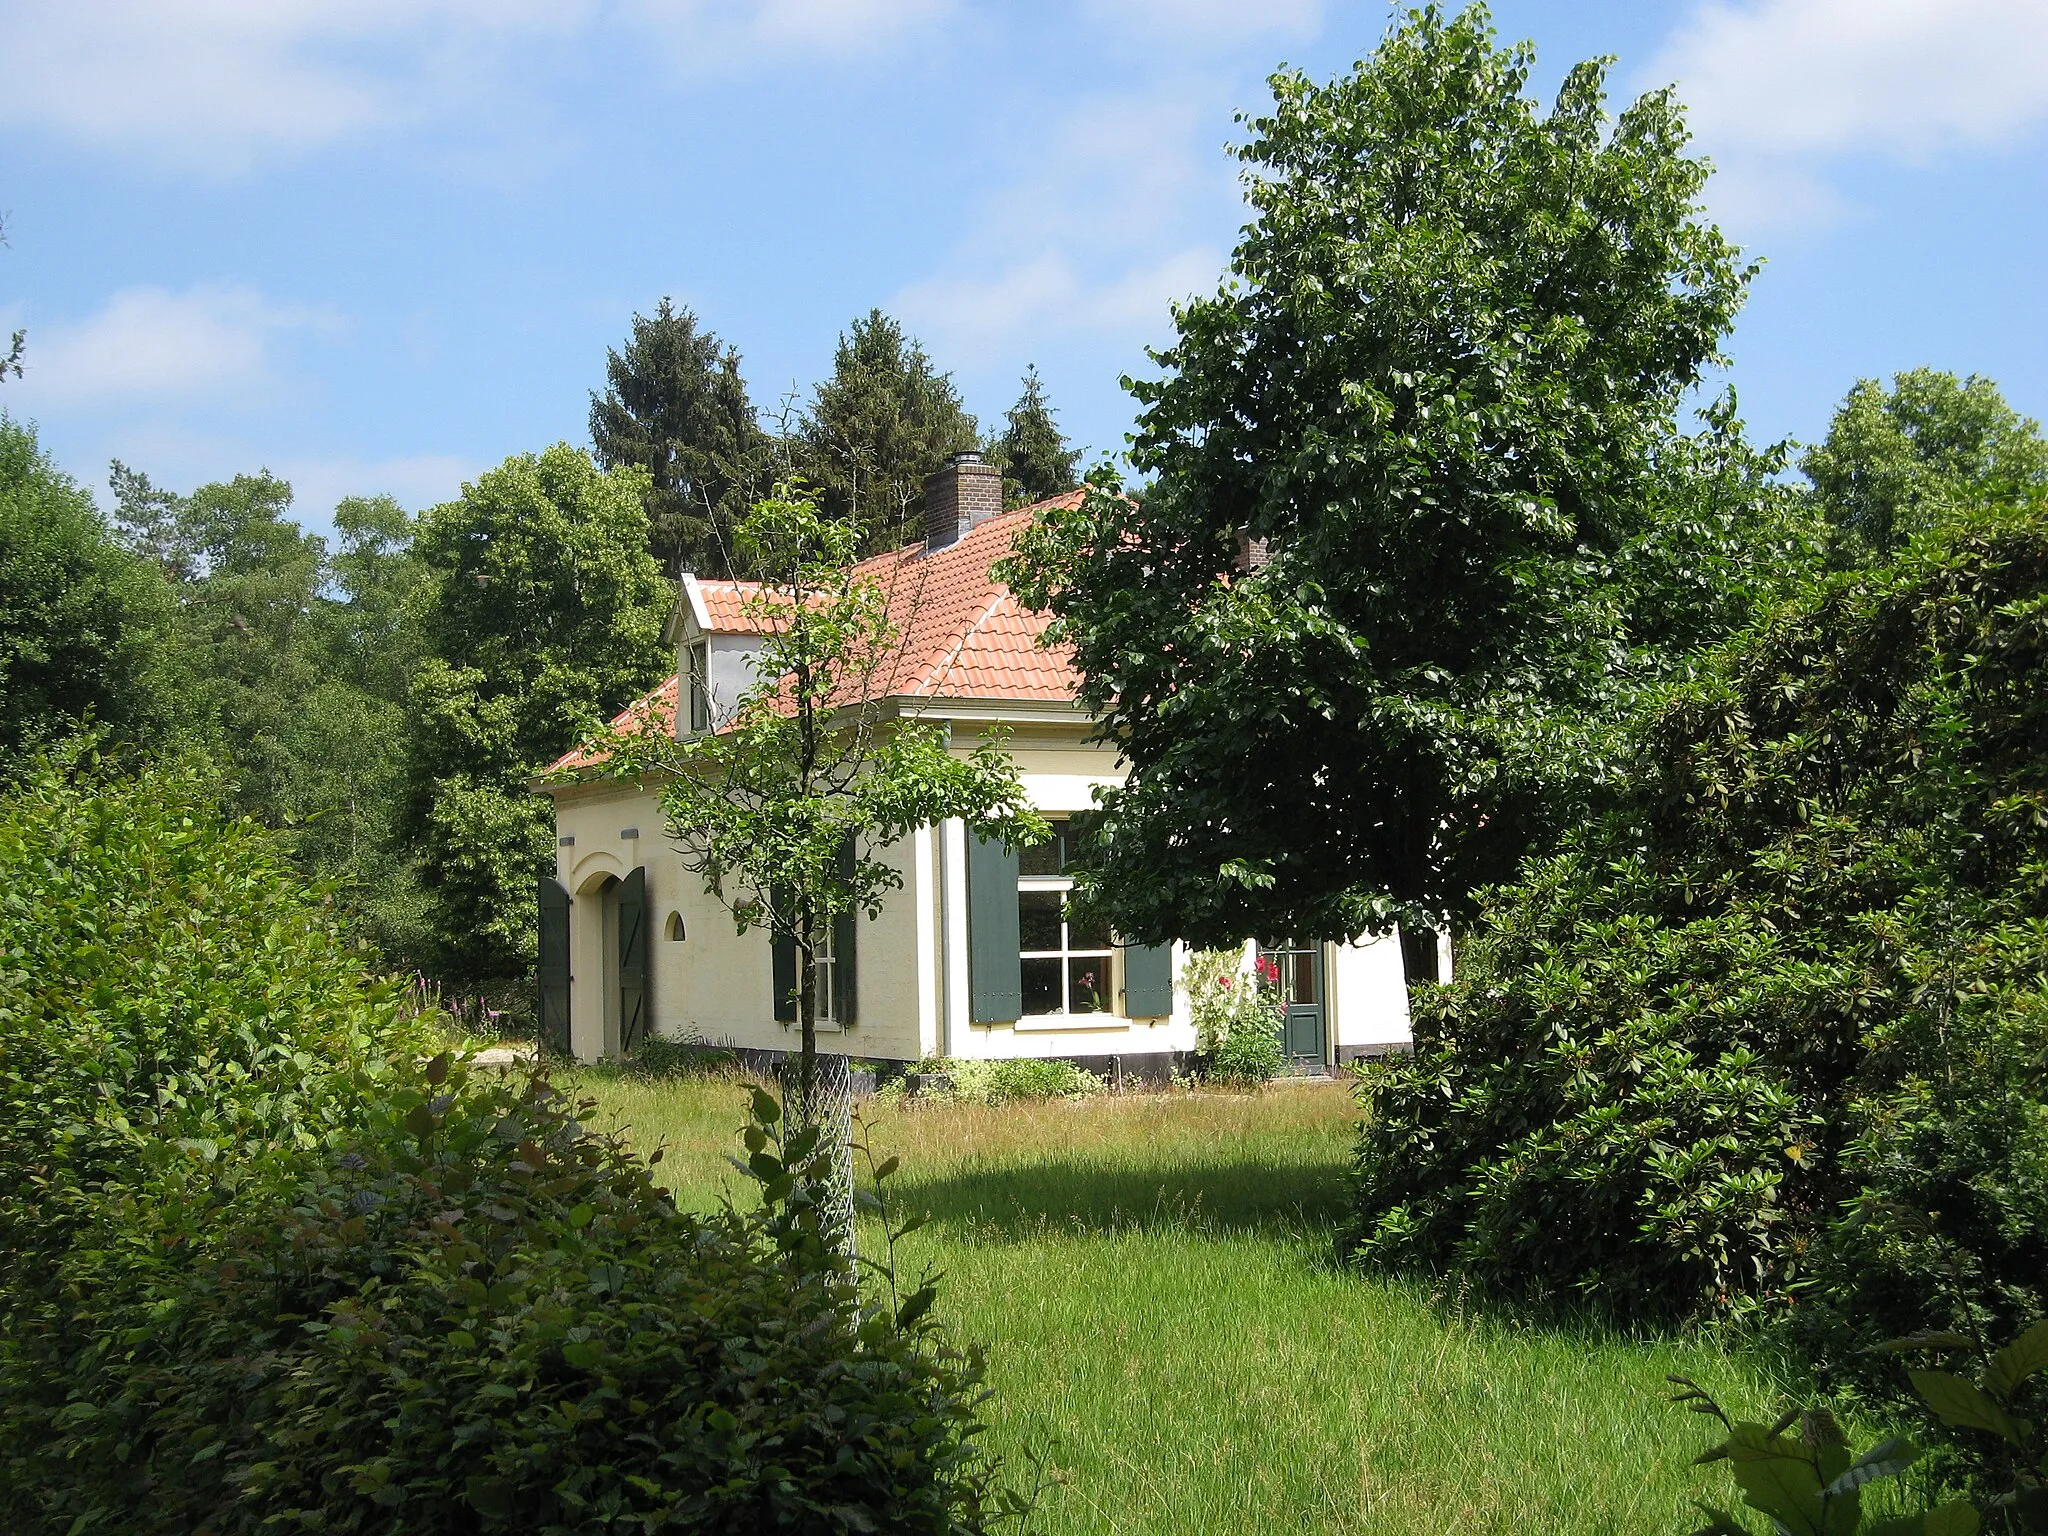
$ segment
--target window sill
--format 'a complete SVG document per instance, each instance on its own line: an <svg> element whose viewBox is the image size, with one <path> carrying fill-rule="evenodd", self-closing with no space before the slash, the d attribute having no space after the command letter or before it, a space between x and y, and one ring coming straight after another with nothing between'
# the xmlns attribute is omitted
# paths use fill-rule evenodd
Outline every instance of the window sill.
<svg viewBox="0 0 2048 1536"><path fill-rule="evenodd" d="M1117 1031L1130 1029L1131 1020L1111 1013L1074 1014L1061 1013L1042 1015L1028 1015L1015 1020L1014 1027L1018 1032L1050 1032Z"/></svg>

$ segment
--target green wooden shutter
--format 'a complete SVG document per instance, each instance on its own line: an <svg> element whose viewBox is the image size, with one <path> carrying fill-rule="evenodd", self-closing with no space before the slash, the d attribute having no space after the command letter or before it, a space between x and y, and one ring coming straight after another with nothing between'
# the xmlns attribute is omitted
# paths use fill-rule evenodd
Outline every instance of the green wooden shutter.
<svg viewBox="0 0 2048 1536"><path fill-rule="evenodd" d="M773 999L773 1017L777 1022L794 1023L798 1017L796 994L797 982L797 960L794 939L775 932L771 937L771 968ZM779 910L784 906L783 892L771 893L771 906Z"/></svg>
<svg viewBox="0 0 2048 1536"><path fill-rule="evenodd" d="M835 1016L843 1027L856 1023L857 984L857 937L859 913L857 909L835 918L833 928L833 973L835 981ZM839 872L842 879L850 881L854 870L854 845L850 836L839 852Z"/></svg>
<svg viewBox="0 0 2048 1536"><path fill-rule="evenodd" d="M973 1023L1011 1022L1022 1014L1017 852L999 839L986 842L970 830L967 848L967 884L970 1014Z"/></svg>
<svg viewBox="0 0 2048 1536"><path fill-rule="evenodd" d="M538 1008L541 1040L548 1050L566 1056L570 1051L570 961L569 924L570 898L565 888L553 878L543 876L538 879Z"/></svg>
<svg viewBox="0 0 2048 1536"><path fill-rule="evenodd" d="M635 868L621 884L618 901L619 927L620 1053L631 1055L645 1038L650 1026L650 979L646 882L644 868Z"/></svg>
<svg viewBox="0 0 2048 1536"><path fill-rule="evenodd" d="M1123 951L1125 1016L1132 1018L1163 1018L1173 1012L1172 945L1152 946L1126 946Z"/></svg>

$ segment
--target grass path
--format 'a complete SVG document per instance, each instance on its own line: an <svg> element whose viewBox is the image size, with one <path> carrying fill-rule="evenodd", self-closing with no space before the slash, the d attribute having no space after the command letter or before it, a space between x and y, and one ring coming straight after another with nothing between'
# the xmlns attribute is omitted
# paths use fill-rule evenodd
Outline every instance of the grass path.
<svg viewBox="0 0 2048 1536"><path fill-rule="evenodd" d="M987 1346L996 1395L989 1407L993 1443L1022 1474L1021 1448L1034 1445L1061 1474L1033 1529L1049 1533L1492 1533L1508 1536L1646 1536L1695 1529L1691 1497L1721 1488L1686 1465L1708 1437L1664 1402L1666 1372L1687 1372L1733 1403L1759 1407L1768 1392L1742 1365L1706 1343L1628 1340L1509 1324L1443 1307L1414 1285L1346 1276L1328 1263L1351 1141L1351 1107L1340 1086L1278 1087L1257 1098L1133 1097L1031 1106L900 1109L875 1116L871 1138L903 1158L897 1200L934 1218L907 1242L902 1267L943 1270L940 1308L960 1338ZM744 1182L722 1159L736 1145L744 1090L735 1084L589 1077L577 1083L642 1145L669 1144L661 1170L686 1203L705 1203Z"/></svg>

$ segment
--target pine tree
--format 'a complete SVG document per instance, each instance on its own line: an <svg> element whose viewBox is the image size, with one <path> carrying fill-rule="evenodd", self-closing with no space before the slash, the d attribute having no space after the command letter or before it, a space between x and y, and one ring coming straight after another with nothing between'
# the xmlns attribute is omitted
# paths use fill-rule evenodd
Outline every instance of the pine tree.
<svg viewBox="0 0 2048 1536"><path fill-rule="evenodd" d="M991 457L1004 471L1006 500L1013 506L1032 503L1075 489L1080 483L1077 471L1081 452L1070 447L1057 425L1034 365L1024 377L1022 395L1006 415L1006 428L991 446Z"/></svg>
<svg viewBox="0 0 2048 1536"><path fill-rule="evenodd" d="M977 422L965 409L949 375L936 373L923 349L897 322L876 308L854 322L838 341L832 377L819 385L802 427L804 470L817 489L827 516L858 521L863 553L892 548L921 535L920 509L924 480L954 452L980 448Z"/></svg>
<svg viewBox="0 0 2048 1536"><path fill-rule="evenodd" d="M646 495L650 550L671 577L684 570L715 576L732 576L730 528L757 492L769 441L758 423L740 372L738 351L722 344L688 309L676 310L665 296L652 317L634 315L632 335L623 349L609 351L607 391L591 395L590 430L597 461L608 470L632 464L646 469L652 479Z"/></svg>

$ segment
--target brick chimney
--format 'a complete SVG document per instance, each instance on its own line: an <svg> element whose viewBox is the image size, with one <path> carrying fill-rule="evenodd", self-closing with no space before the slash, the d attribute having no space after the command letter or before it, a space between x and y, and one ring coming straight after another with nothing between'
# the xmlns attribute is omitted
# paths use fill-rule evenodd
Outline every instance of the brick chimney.
<svg viewBox="0 0 2048 1536"><path fill-rule="evenodd" d="M954 544L970 530L1003 510L1002 474L998 468L983 461L981 453L970 450L953 454L945 466L926 479L924 495L927 553Z"/></svg>

